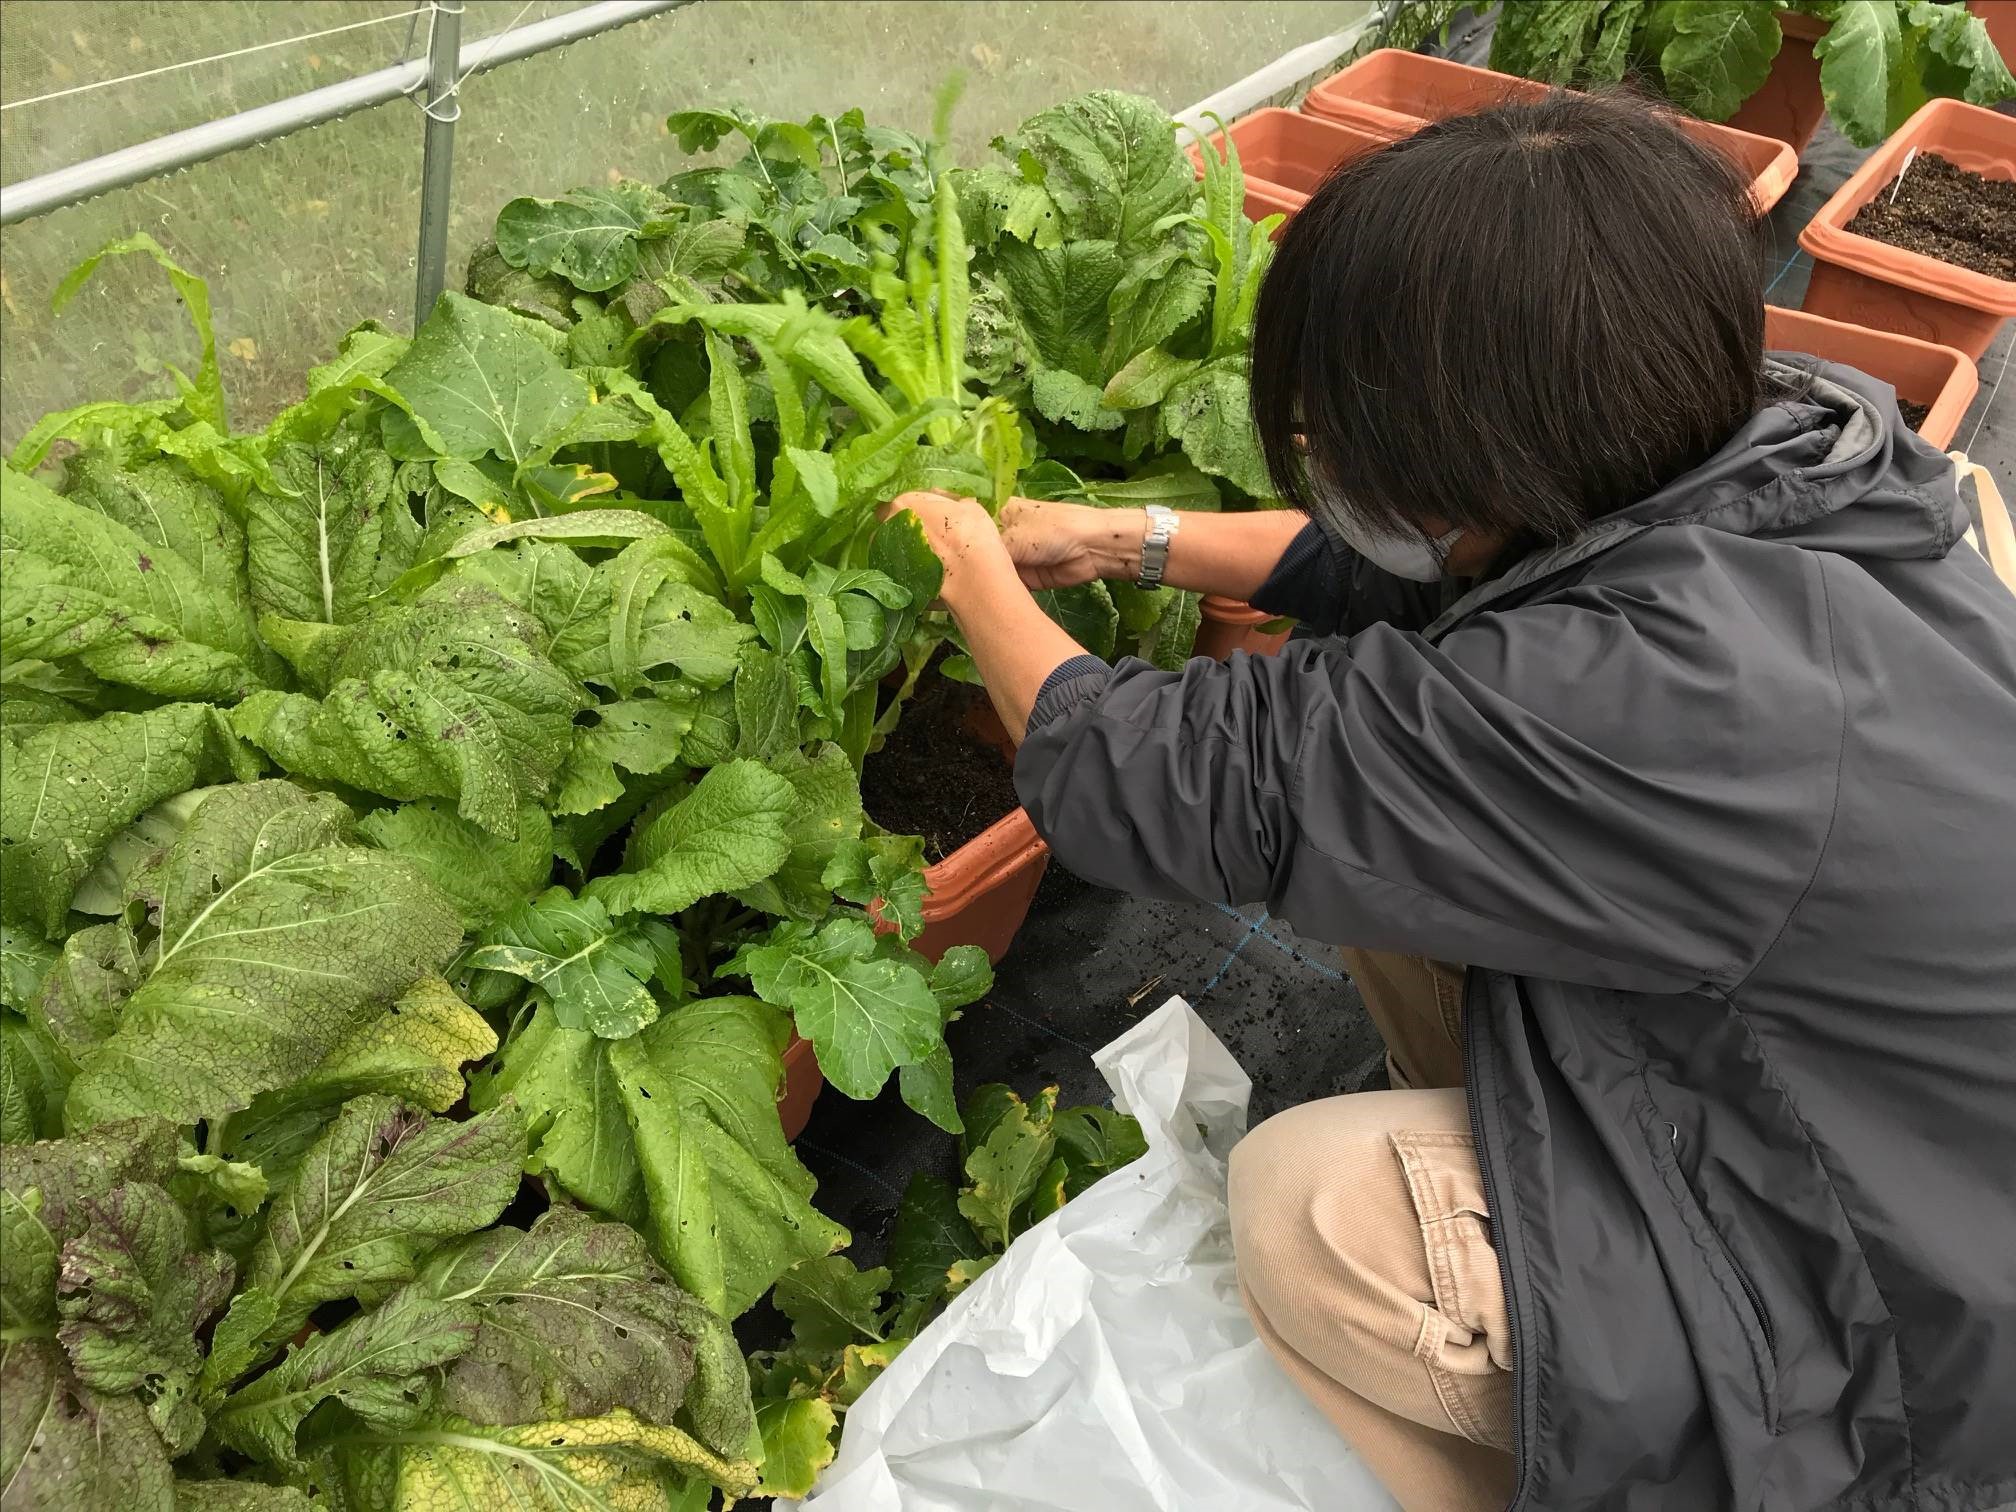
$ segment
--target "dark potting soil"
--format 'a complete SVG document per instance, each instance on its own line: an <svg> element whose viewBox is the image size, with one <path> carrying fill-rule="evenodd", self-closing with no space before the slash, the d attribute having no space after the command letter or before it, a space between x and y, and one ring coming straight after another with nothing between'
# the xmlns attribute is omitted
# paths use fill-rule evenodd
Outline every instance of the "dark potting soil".
<svg viewBox="0 0 2016 1512"><path fill-rule="evenodd" d="M1899 410L1907 426L1914 431L1921 427L1929 412L1931 406L1907 400L1900 397L1897 401Z"/></svg>
<svg viewBox="0 0 2016 1512"><path fill-rule="evenodd" d="M1901 176L1902 184L1892 201L1893 178L1846 223L1848 231L1999 279L2016 280L2016 181L1998 180L1962 168L1937 154L1920 152Z"/></svg>
<svg viewBox="0 0 2016 1512"><path fill-rule="evenodd" d="M927 862L935 863L1019 806L1010 766L998 750L977 737L968 727L968 720L986 701L984 690L927 672L921 678L895 732L865 763L862 785L864 809L877 824L894 833L922 835Z"/></svg>

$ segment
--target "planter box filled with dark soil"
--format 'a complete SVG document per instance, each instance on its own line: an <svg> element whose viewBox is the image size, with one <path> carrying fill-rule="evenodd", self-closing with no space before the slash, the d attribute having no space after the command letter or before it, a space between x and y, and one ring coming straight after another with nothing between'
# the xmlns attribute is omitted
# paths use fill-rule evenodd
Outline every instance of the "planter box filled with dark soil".
<svg viewBox="0 0 2016 1512"><path fill-rule="evenodd" d="M940 677L934 669L926 672L886 744L867 759L861 784L867 816L886 830L924 837L928 892L923 909L925 927L912 946L934 961L955 944L978 944L998 963L1020 928L1050 855L1019 804L1012 777L1012 750L981 689Z"/></svg>
<svg viewBox="0 0 2016 1512"><path fill-rule="evenodd" d="M1799 237L1815 264L1803 305L1808 312L1946 345L1978 361L2016 306L2016 118L1945 98L1925 105L1828 200Z"/></svg>

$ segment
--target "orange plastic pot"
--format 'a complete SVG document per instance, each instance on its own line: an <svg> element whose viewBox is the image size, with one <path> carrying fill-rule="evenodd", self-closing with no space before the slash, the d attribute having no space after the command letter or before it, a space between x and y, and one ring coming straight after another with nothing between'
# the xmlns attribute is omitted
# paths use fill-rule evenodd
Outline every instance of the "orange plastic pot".
<svg viewBox="0 0 2016 1512"><path fill-rule="evenodd" d="M783 1053L784 1085L779 1099L778 1112L786 1140L795 1140L807 1124L814 1104L823 1088L824 1082L811 1042L794 1035Z"/></svg>
<svg viewBox="0 0 2016 1512"><path fill-rule="evenodd" d="M1951 99L1938 99L1922 107L1839 188L1800 233L1799 244L1815 261L1802 308L1814 314L1949 346L1978 361L2016 307L2016 281L2000 279L1852 233L1844 228L1850 219L1894 178L1911 149L1936 153L1961 167L1999 179L2016 179L2016 118Z"/></svg>
<svg viewBox="0 0 2016 1512"><path fill-rule="evenodd" d="M927 895L922 909L924 928L910 944L933 962L955 945L978 945L997 964L1005 955L1024 920L1049 861L1049 852L1024 810L1018 807L925 872Z"/></svg>
<svg viewBox="0 0 2016 1512"><path fill-rule="evenodd" d="M1784 141L1797 152L1808 146L1826 112L1820 82L1820 64L1812 45L1826 34L1827 22L1795 13L1781 13L1778 18L1783 38L1764 84L1732 115L1726 125L1739 130Z"/></svg>
<svg viewBox="0 0 2016 1512"><path fill-rule="evenodd" d="M1201 602L1201 621L1194 645L1194 655L1227 660L1235 650L1255 655L1270 655L1279 651L1289 638L1289 629L1266 629L1281 622L1278 618L1239 600L1208 594Z"/></svg>
<svg viewBox="0 0 2016 1512"><path fill-rule="evenodd" d="M1766 305L1765 342L1767 349L1806 353L1849 365L1891 384L1901 399L1928 406L1928 413L1917 429L1921 437L1943 449L1950 443L1980 384L1975 362L1956 349L1889 332L1877 331L1804 312Z"/></svg>
<svg viewBox="0 0 2016 1512"><path fill-rule="evenodd" d="M1246 182L1246 215L1256 222L1273 213L1291 216L1301 208L1334 168L1347 160L1386 144L1394 138L1283 108L1265 108L1241 119L1227 129L1239 153ZM1194 142L1188 150L1199 178L1204 174L1201 148ZM1222 151L1225 133L1214 133L1210 140L1213 150Z"/></svg>
<svg viewBox="0 0 2016 1512"><path fill-rule="evenodd" d="M1507 102L1543 98L1550 87L1531 80L1398 49L1379 49L1314 87L1303 100L1302 111L1393 139L1411 134L1426 122ZM1787 141L1675 114L1676 125L1736 162L1750 179L1752 200L1760 214L1774 206L1790 187L1798 172L1797 154Z"/></svg>

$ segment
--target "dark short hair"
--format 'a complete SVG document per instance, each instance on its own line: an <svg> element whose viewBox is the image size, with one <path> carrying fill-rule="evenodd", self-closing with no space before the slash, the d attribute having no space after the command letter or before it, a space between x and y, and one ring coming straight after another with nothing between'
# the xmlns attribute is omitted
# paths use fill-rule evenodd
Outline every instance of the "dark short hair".
<svg viewBox="0 0 2016 1512"><path fill-rule="evenodd" d="M1286 228L1259 298L1254 336L1251 404L1270 473L1287 500L1320 518L1346 516L1389 534L1432 516L1529 539L1564 540L1592 519L1640 499L1712 454L1758 407L1762 385L1761 235L1744 176L1728 159L1676 128L1668 113L1632 96L1562 92L1446 119L1339 166Z"/></svg>

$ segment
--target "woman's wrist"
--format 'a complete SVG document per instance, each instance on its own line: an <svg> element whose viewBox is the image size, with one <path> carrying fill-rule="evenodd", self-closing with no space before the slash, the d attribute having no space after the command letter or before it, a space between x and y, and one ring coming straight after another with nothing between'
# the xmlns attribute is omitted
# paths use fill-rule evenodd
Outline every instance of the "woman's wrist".
<svg viewBox="0 0 2016 1512"><path fill-rule="evenodd" d="M1140 575L1142 550L1148 526L1147 514L1143 509L1084 506L1074 521L1083 544L1101 579L1133 581Z"/></svg>

